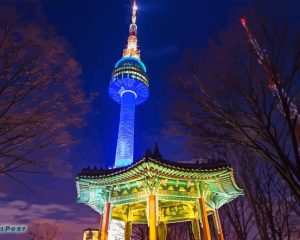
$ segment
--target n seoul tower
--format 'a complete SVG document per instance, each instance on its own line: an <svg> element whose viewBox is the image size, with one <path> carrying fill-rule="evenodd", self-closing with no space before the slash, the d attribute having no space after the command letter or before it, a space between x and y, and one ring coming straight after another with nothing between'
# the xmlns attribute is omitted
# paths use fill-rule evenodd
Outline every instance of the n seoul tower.
<svg viewBox="0 0 300 240"><path fill-rule="evenodd" d="M132 10L132 22L129 28L129 34L127 44L124 49L122 57L115 65L109 87L109 95L113 100L121 105L120 112L120 117L116 153L114 167L121 167L129 165L133 163L134 141L134 132L135 110L136 105L143 103L148 98L149 92L149 88L148 77L146 73L146 68L140 57L140 51L138 48L137 29L136 20L137 6L134 0Z"/></svg>

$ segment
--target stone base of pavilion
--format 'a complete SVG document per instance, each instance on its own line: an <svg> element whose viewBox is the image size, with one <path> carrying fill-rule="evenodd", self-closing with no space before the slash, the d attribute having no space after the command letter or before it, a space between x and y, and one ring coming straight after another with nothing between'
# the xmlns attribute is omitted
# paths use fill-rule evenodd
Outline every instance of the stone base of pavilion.
<svg viewBox="0 0 300 240"><path fill-rule="evenodd" d="M165 240L167 235L167 229L166 225L169 223L184 222L188 221L192 222L194 238L199 240L201 235L206 240L211 239L208 219L208 215L212 214L218 239L224 239L218 213L218 209L223 205L243 194L243 190L239 188L235 182L232 168L223 163L213 164L187 164L175 162L158 160L152 157L145 157L129 166L121 168L107 169L83 169L77 176L76 180L78 197L77 202L87 204L101 215L101 240L108 240L108 232L111 219L124 221L125 225L125 240L131 240L132 224L149 224L149 240Z"/></svg>

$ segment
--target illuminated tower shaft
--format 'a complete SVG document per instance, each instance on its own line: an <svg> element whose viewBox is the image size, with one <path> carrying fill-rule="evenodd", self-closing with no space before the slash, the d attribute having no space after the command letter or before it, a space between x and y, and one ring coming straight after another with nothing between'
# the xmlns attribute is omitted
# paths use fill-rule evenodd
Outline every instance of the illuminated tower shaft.
<svg viewBox="0 0 300 240"><path fill-rule="evenodd" d="M135 110L135 106L141 104L148 98L149 92L149 87L148 78L146 72L146 67L140 59L140 51L138 50L137 39L137 34L136 15L137 7L134 1L132 16L132 22L129 28L129 35L127 45L123 51L123 56L116 64L112 76L109 88L109 93L112 99L121 105L119 128L115 161L114 167L121 167L129 165L133 162L134 144L134 132Z"/></svg>
<svg viewBox="0 0 300 240"><path fill-rule="evenodd" d="M134 139L134 128L135 114L136 94L132 92L128 91L123 91L121 98L121 104L120 117L118 137L117 144L115 163L116 166L123 165L129 165L133 162Z"/></svg>

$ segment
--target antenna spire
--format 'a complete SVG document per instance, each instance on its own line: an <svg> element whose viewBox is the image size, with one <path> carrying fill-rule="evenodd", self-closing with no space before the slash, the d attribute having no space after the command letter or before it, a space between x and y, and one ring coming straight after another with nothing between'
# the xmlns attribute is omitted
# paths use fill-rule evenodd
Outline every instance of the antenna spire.
<svg viewBox="0 0 300 240"><path fill-rule="evenodd" d="M136 1L133 1L132 14L132 24L136 24L136 14L138 7L137 9Z"/></svg>
<svg viewBox="0 0 300 240"><path fill-rule="evenodd" d="M128 39L127 44L123 51L123 57L134 57L138 59L140 59L140 50L138 50L138 46L137 41L138 43L137 37L137 33L136 16L138 8L138 7L135 0L133 2L132 10L132 14L131 18L132 22L130 25L129 30L129 35Z"/></svg>

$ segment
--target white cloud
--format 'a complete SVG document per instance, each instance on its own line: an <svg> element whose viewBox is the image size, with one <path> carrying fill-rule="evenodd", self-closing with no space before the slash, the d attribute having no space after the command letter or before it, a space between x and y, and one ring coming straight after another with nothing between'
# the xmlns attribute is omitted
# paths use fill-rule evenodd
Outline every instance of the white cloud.
<svg viewBox="0 0 300 240"><path fill-rule="evenodd" d="M6 202L7 203L0 202L0 225L7 224L27 224L32 221L41 220L45 220L54 221L63 225L62 234L64 239L82 239L83 230L89 227L97 228L99 220L96 216L98 215L90 214L89 213L90 217L85 214L79 214L76 210L76 205L66 206L64 205L51 203L47 204L31 204L27 202L20 200L14 200L16 201ZM48 216L54 214L59 215L59 220Z"/></svg>
<svg viewBox="0 0 300 240"><path fill-rule="evenodd" d="M0 192L0 198L3 198L7 196L8 195L2 192Z"/></svg>
<svg viewBox="0 0 300 240"><path fill-rule="evenodd" d="M20 200L17 200L6 203L0 203L0 207L1 217L0 221L2 222L4 220L8 222L6 223L18 223L26 221L30 221L41 218L46 217L47 215L59 213L72 212L72 209L63 205L55 204L46 204L42 205L38 204L30 204L24 201Z"/></svg>

